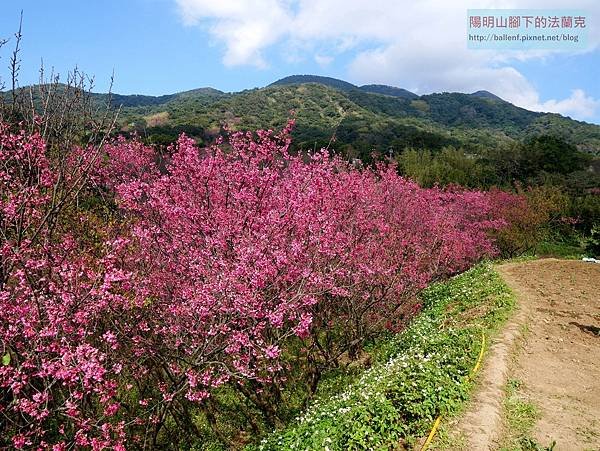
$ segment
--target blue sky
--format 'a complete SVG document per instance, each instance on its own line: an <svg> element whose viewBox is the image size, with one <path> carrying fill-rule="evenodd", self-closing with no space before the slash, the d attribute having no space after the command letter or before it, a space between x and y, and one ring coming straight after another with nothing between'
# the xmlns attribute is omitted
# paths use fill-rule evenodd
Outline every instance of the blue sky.
<svg viewBox="0 0 600 451"><path fill-rule="evenodd" d="M338 77L358 84L383 83L398 86L420 93L447 91L470 92L485 88L520 106L541 111L552 111L600 124L600 28L600 2L593 0L466 1L350 0L120 0L89 1L57 0L49 2L4 0L0 17L0 37L11 37L18 26L19 14L23 10L23 30L21 84L35 83L42 58L46 68L65 73L76 65L82 70L95 76L97 92L106 90L113 69L115 74L114 91L120 93L163 94L207 86L229 91L260 87L286 75L308 73ZM576 8L585 10L589 29L588 46L584 51L490 51L466 49L465 10L479 8ZM10 43L0 50L0 76L6 78Z"/></svg>

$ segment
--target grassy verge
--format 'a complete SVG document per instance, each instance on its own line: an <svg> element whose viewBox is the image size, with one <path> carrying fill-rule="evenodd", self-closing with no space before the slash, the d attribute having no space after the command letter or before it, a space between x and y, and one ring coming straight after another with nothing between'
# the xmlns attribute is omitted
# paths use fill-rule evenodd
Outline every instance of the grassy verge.
<svg viewBox="0 0 600 451"><path fill-rule="evenodd" d="M544 451L553 449L554 444L544 447L531 438L531 431L538 417L538 411L535 405L528 401L521 392L521 381L514 379L509 379L505 388L504 412L507 429L502 441L501 451Z"/></svg>
<svg viewBox="0 0 600 451"><path fill-rule="evenodd" d="M539 412L537 406L529 400L525 392L523 382L518 379L511 378L507 380L504 389L503 412L504 431L501 437L499 451L552 451L554 447L554 442L545 447L532 438L532 431L539 416ZM527 324L521 325L521 342L524 343L529 332L529 328ZM517 354L513 354L513 366L515 363Z"/></svg>
<svg viewBox="0 0 600 451"><path fill-rule="evenodd" d="M498 328L505 320L514 304L514 298L508 288L489 264L483 264L446 282L435 284L422 293L423 311L407 330L378 344L372 350L373 365L338 393L319 397L287 428L268 435L256 448L261 450L324 449L329 451L359 449L400 449L426 434L436 415L455 412L468 397L471 384L466 377L474 365L480 350L482 329L486 335Z"/></svg>
<svg viewBox="0 0 600 451"><path fill-rule="evenodd" d="M577 243L556 241L544 241L537 246L536 255L542 257L551 257L569 259L580 259L586 255L586 251L583 245Z"/></svg>

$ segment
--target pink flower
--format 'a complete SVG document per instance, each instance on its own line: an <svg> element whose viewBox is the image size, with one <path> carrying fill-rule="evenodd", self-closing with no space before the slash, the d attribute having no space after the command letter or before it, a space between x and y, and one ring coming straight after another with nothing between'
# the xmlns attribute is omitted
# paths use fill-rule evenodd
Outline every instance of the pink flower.
<svg viewBox="0 0 600 451"><path fill-rule="evenodd" d="M118 403L111 403L113 404L109 404L104 410L104 415L110 417L116 414L118 411L120 407L120 404Z"/></svg>
<svg viewBox="0 0 600 451"><path fill-rule="evenodd" d="M279 347L275 345L271 345L265 349L265 353L266 357L270 359L274 359L278 358L281 352Z"/></svg>

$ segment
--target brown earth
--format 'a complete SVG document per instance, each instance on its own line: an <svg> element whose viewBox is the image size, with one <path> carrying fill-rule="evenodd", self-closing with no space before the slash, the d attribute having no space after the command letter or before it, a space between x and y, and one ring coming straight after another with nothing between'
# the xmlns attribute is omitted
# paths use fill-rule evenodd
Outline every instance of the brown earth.
<svg viewBox="0 0 600 451"><path fill-rule="evenodd" d="M600 450L600 264L568 260L545 259L528 262L510 263L496 267L498 271L517 296L518 310L491 346L478 379L478 387L465 414L448 426L455 431L449 435L456 438L456 449L483 450L499 450L507 433L503 408L506 382L510 379L520 381L519 394L537 408L538 415L530 434L540 445L547 446L556 440L555 451L585 450Z"/></svg>

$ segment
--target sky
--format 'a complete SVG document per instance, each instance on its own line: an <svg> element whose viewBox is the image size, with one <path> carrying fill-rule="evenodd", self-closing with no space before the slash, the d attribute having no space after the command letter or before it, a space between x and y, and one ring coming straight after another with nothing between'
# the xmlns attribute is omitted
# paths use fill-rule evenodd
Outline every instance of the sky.
<svg viewBox="0 0 600 451"><path fill-rule="evenodd" d="M107 91L113 72L115 93L159 95L208 86L228 92L265 86L282 77L293 74L315 74L339 78L359 85L377 83L401 87L419 94L448 91L469 92L487 90L517 105L531 110L555 112L600 125L600 0L333 0L63 0L0 0L0 38L9 38L9 42L0 50L0 77L6 80L11 48L22 10L23 20L20 84L37 83L40 66L64 75L75 66L95 78L95 92ZM476 50L467 48L466 31L467 10L480 8L578 9L585 12L589 36L586 48L578 50Z"/></svg>

